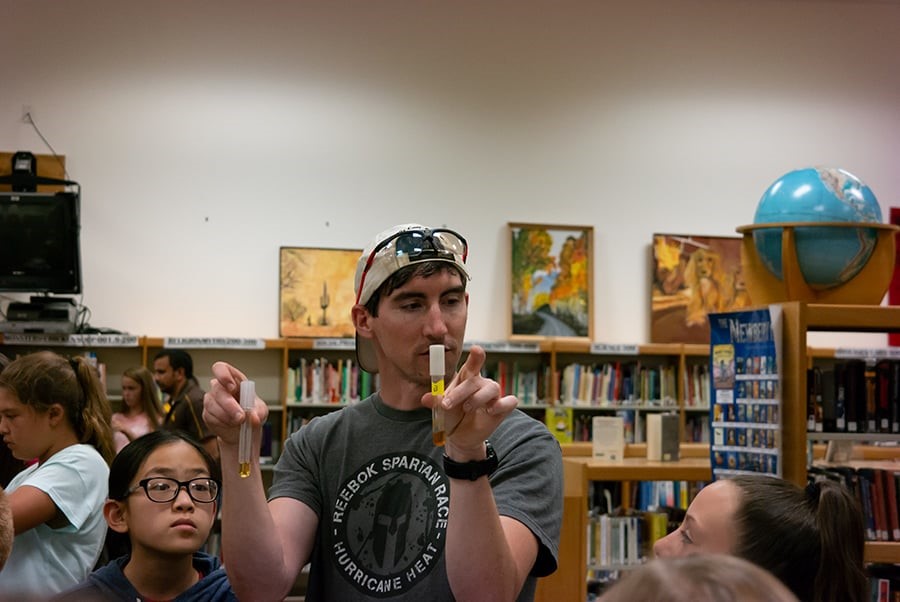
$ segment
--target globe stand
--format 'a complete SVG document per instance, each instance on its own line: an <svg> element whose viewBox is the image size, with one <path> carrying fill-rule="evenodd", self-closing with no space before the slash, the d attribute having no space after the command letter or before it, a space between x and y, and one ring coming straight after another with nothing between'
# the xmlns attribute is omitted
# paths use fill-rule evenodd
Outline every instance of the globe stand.
<svg viewBox="0 0 900 602"><path fill-rule="evenodd" d="M892 280L896 255L896 245L895 236L900 227L891 224L848 222L786 222L782 223L763 223L737 227L737 232L742 234L741 257L744 277L754 304L765 304L792 301L827 304L875 305L880 304ZM854 277L841 285L821 290L814 289L808 285L801 271L796 249L796 234L794 229L799 227L871 228L877 232L876 244L868 261ZM771 273L759 256L753 237L754 230L782 228L782 280Z"/></svg>

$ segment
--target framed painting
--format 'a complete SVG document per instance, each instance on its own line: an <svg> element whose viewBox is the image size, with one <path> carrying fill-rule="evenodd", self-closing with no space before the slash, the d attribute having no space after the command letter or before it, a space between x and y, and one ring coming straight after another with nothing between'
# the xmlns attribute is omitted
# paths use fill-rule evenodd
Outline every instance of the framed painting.
<svg viewBox="0 0 900 602"><path fill-rule="evenodd" d="M509 223L511 258L511 286L509 324L510 340L537 340L545 338L565 338L593 340L593 228L589 226L574 226L518 223Z"/></svg>
<svg viewBox="0 0 900 602"><path fill-rule="evenodd" d="M353 283L356 265L362 250L292 247L280 247L279 336L286 337L351 337L356 333L349 315L355 300Z"/></svg>
<svg viewBox="0 0 900 602"><path fill-rule="evenodd" d="M651 321L651 343L709 343L710 332L706 314L741 309L753 304L742 275L740 248L742 238L689 235L654 234L652 246Z"/></svg>

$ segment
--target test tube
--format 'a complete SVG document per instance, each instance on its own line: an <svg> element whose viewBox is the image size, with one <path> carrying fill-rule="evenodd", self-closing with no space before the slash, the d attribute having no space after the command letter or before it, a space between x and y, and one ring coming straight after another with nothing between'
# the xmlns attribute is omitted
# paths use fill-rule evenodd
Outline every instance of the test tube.
<svg viewBox="0 0 900 602"><path fill-rule="evenodd" d="M444 393L445 350L443 345L438 344L429 346L429 352L431 383L431 393L436 399L432 411L432 432L433 442L435 446L443 446L445 442L444 419L444 412L441 404Z"/></svg>
<svg viewBox="0 0 900 602"><path fill-rule="evenodd" d="M251 380L245 380L240 383L240 403L245 412L245 419L241 426L239 444L239 452L240 478L247 478L250 474L251 447L252 439L252 430L249 412L253 409L255 402L255 382Z"/></svg>

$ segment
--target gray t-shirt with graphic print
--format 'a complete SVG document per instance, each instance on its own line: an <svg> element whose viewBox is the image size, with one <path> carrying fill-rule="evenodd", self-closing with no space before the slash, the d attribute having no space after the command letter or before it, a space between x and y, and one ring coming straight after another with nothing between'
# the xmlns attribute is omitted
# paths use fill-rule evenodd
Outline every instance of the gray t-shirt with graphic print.
<svg viewBox="0 0 900 602"><path fill-rule="evenodd" d="M400 411L387 407L376 394L355 405L318 417L289 437L277 465L269 498L290 497L304 502L318 514L320 522L311 561L307 600L371 600L375 599L421 601L453 600L446 572L444 554L451 482L443 473L442 450L432 444L430 410ZM518 600L533 600L536 579L556 570L562 509L562 462L559 444L542 423L517 410L506 417L490 438L500 463L490 480L499 514L514 518L529 528L540 543L537 560Z"/></svg>

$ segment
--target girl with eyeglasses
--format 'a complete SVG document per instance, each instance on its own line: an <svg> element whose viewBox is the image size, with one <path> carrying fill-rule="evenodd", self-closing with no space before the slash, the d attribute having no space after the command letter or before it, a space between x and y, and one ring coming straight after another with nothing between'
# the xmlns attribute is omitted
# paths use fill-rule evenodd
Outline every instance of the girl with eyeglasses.
<svg viewBox="0 0 900 602"><path fill-rule="evenodd" d="M58 601L189 601L220 602L237 600L218 558L200 551L207 540L217 513L220 483L215 474L215 461L203 447L183 432L159 430L141 436L124 447L113 460L109 476L109 498L104 505L103 513L111 531L127 535L131 551L91 574L84 582L54 599Z"/></svg>
<svg viewBox="0 0 900 602"><path fill-rule="evenodd" d="M0 373L0 435L14 457L32 463L12 479L6 489L12 510L15 534L11 554L0 576L0 600L44 599L77 583L88 575L99 558L107 528L101 512L107 491L108 464L114 455L110 423L111 409L94 368L82 356L68 359L49 351L26 354L11 363Z"/></svg>

